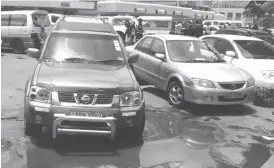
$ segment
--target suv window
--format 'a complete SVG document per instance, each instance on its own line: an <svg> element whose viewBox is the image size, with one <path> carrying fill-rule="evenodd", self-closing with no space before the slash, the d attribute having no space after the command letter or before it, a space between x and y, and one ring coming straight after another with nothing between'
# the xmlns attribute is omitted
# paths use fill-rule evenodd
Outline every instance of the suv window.
<svg viewBox="0 0 274 168"><path fill-rule="evenodd" d="M114 60L118 60L124 62L124 55L122 51L122 48L120 44L118 36L98 35L92 34L56 33L52 33L47 44L44 56L42 57L45 59L63 60L69 58L76 58L92 61Z"/></svg>
<svg viewBox="0 0 274 168"><path fill-rule="evenodd" d="M153 55L157 53L165 54L165 47L163 42L161 42L163 41L159 39L155 39L152 45L151 50Z"/></svg>
<svg viewBox="0 0 274 168"><path fill-rule="evenodd" d="M230 42L226 40L222 39L217 39L219 40L215 43L214 47L220 54L224 54L225 55L227 51L234 51L236 53L234 48Z"/></svg>
<svg viewBox="0 0 274 168"><path fill-rule="evenodd" d="M51 16L51 20L53 24L54 23L60 18L57 16Z"/></svg>
<svg viewBox="0 0 274 168"><path fill-rule="evenodd" d="M153 39L154 38L148 37L144 39L143 38L143 42L142 40L137 46L136 49L142 52L147 53L149 52Z"/></svg>
<svg viewBox="0 0 274 168"><path fill-rule="evenodd" d="M9 24L9 15L1 15L1 26L8 26Z"/></svg>
<svg viewBox="0 0 274 168"><path fill-rule="evenodd" d="M27 16L23 14L12 14L11 17L10 26L26 26L27 24Z"/></svg>

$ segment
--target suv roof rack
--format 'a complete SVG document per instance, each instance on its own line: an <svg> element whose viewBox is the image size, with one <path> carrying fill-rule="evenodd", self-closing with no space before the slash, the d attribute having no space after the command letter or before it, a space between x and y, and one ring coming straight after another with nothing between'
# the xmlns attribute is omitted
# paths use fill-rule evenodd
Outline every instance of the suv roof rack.
<svg viewBox="0 0 274 168"><path fill-rule="evenodd" d="M71 15L69 16L64 16L59 20L54 29L54 31L68 30L75 31L89 31L107 33L116 34L116 32L111 24L110 24L106 22L102 19L97 17L83 16Z"/></svg>

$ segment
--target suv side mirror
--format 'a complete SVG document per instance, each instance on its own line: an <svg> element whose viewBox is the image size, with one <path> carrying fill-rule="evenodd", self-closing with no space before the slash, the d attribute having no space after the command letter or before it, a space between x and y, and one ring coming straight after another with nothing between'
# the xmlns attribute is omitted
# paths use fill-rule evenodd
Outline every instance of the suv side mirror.
<svg viewBox="0 0 274 168"><path fill-rule="evenodd" d="M226 51L226 54L225 55L229 57L235 58L236 55L234 51Z"/></svg>
<svg viewBox="0 0 274 168"><path fill-rule="evenodd" d="M157 53L154 55L157 59L164 60L165 56L166 55L159 53Z"/></svg>
<svg viewBox="0 0 274 168"><path fill-rule="evenodd" d="M27 52L27 56L34 58L39 59L40 57L41 52L37 49L35 48L28 48L26 52Z"/></svg>
<svg viewBox="0 0 274 168"><path fill-rule="evenodd" d="M139 56L139 54L135 53L134 54L130 54L129 58L128 59L128 63L131 64L138 62Z"/></svg>

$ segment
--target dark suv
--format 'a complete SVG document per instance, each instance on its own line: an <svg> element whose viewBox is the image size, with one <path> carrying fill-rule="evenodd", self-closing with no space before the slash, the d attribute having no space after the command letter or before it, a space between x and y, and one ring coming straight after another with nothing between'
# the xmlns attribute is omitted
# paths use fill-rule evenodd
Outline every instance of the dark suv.
<svg viewBox="0 0 274 168"><path fill-rule="evenodd" d="M52 132L52 137L55 139L58 134L70 134L101 135L110 137L111 141L115 139L121 130L128 130L141 138L144 129L145 119L145 104L142 91L130 67L130 65L138 61L138 55L134 54L127 57L122 41L111 25L95 18L86 18L78 16L65 16L58 21L49 34L41 51L34 49L28 49L27 53L29 57L37 58L38 63L32 77L26 82L24 101L24 112L25 134L32 136L41 133L41 127L48 127Z"/></svg>
<svg viewBox="0 0 274 168"><path fill-rule="evenodd" d="M263 40L267 42L272 45L274 45L274 36L270 33L263 31L259 30L245 29L238 29L228 28L226 29L220 29L214 34L228 34L235 35L250 36L258 38Z"/></svg>

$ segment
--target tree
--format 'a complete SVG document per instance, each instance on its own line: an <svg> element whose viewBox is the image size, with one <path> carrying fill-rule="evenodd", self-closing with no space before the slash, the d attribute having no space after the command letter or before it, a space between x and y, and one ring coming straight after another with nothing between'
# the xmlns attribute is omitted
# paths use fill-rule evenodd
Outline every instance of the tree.
<svg viewBox="0 0 274 168"><path fill-rule="evenodd" d="M272 27L274 21L273 21L274 7L274 1L256 1L252 0L246 5L244 13L243 14L244 17L249 18L253 20L253 24L257 24L261 26L268 27Z"/></svg>
<svg viewBox="0 0 274 168"><path fill-rule="evenodd" d="M252 0L246 5L245 10L243 13L244 18L245 17L253 20L253 23L256 23L258 19L264 16L264 12L262 8L262 6L268 1L256 1Z"/></svg>

